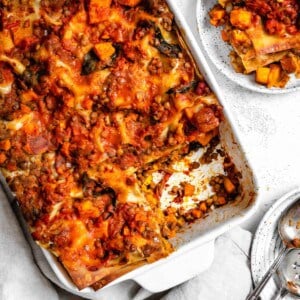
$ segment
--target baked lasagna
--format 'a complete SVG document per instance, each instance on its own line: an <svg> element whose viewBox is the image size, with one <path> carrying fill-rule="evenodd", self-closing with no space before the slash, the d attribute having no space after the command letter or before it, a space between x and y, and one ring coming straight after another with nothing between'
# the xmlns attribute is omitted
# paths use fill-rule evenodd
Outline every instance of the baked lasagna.
<svg viewBox="0 0 300 300"><path fill-rule="evenodd" d="M265 85L269 88L273 87L282 88L286 85L290 78L290 74L294 74L298 79L300 76L300 5L298 0L219 0L217 4L210 10L210 23L215 26L224 26L222 33L222 37L224 41L228 43L234 48L230 55L232 64L236 72L248 74L255 72L255 78L257 83Z"/></svg>
<svg viewBox="0 0 300 300"><path fill-rule="evenodd" d="M197 69L174 22L173 16L164 0L94 0L84 1L15 0L0 2L0 169L16 198L36 242L57 257L79 290L89 286L97 289L132 269L167 256L174 249L169 240L185 224L205 216L210 210L234 200L240 193L239 173L219 142L219 125L223 118L221 106ZM223 167L208 176L206 167L218 160ZM178 163L185 166L182 170L185 177L174 179L179 171ZM205 178L196 177L195 169L203 173ZM204 197L196 197L201 190L207 191ZM194 173L194 183L187 180ZM168 198L162 205L161 197ZM203 153L197 157L196 151Z"/></svg>

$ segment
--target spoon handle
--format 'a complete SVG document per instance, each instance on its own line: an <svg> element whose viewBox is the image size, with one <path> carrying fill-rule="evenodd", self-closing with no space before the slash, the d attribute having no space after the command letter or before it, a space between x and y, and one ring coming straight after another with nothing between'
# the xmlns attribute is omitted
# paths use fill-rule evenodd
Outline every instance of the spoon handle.
<svg viewBox="0 0 300 300"><path fill-rule="evenodd" d="M256 300L264 287L265 287L266 284L276 271L278 268L282 260L288 251L289 249L285 246L284 246L279 253L279 254L270 267L262 279L254 289L248 296L246 299L247 300Z"/></svg>

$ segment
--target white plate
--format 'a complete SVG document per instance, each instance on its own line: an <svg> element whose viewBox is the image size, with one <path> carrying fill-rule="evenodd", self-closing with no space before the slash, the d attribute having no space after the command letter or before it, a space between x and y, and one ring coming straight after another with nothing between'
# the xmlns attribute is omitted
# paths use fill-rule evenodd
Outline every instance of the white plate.
<svg viewBox="0 0 300 300"><path fill-rule="evenodd" d="M208 14L210 10L217 2L217 0L198 0L196 11L197 25L201 43L200 46L210 60L221 73L234 82L245 88L261 93L276 94L292 92L300 89L300 80L298 80L293 75L286 87L282 89L274 88L269 89L262 85L257 84L254 79L254 74L246 75L235 72L230 62L229 54L232 50L231 46L223 41L221 37L221 27L215 27L209 24L209 16Z"/></svg>
<svg viewBox="0 0 300 300"><path fill-rule="evenodd" d="M251 252L251 267L252 277L255 284L259 282L274 260L277 256L282 245L277 229L277 225L281 215L287 208L297 200L300 199L300 187L282 197L272 205L261 221L258 227L254 237ZM279 290L279 281L277 275L270 279L270 280L264 289L261 294L261 299L266 300L273 299L276 294ZM286 300L299 299L289 294L283 299Z"/></svg>

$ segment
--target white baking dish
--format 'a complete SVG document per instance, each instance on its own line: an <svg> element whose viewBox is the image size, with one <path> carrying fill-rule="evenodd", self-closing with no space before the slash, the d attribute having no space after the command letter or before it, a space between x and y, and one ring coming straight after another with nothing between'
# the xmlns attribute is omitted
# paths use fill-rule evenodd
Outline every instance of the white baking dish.
<svg viewBox="0 0 300 300"><path fill-rule="evenodd" d="M222 100L222 94L215 79L208 66L186 22L181 13L172 0L166 0L171 10L174 13L176 22L201 72L223 106L226 120L221 125L220 130L221 142L223 146L232 158L235 165L242 174L241 185L243 189L242 197L236 201L217 209L210 213L208 217L198 221L191 225L187 225L184 231L177 235L176 239L171 240L176 246L177 250L169 256L156 262L139 268L113 281L98 291L95 291L91 288L86 288L80 291L74 285L64 269L54 256L44 249L42 251L50 266L57 278L49 275L49 267L42 263L40 256L37 260L42 271L52 280L64 289L86 298L96 298L107 294L112 286L128 280L133 280L146 289L153 292L158 292L174 286L194 276L196 273L197 268L191 268L190 271L181 272L180 270L174 273L174 266L180 267L184 262L186 257L194 255L201 255L205 253L210 253L210 257L205 258L208 264L212 258L212 253L213 249L208 242L213 240L218 236L251 216L257 207L257 182L250 165L240 144L238 134L235 128L230 123L231 117L230 113L226 108L226 104ZM31 237L27 234L35 254L39 255L40 251L39 247L32 241ZM23 220L24 229L26 226ZM20 213L17 214L20 219Z"/></svg>

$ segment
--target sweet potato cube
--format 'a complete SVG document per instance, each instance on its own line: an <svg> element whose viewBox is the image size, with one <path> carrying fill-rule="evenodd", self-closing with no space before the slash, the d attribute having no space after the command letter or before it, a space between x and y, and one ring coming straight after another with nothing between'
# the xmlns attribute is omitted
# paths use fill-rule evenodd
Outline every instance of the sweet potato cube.
<svg viewBox="0 0 300 300"><path fill-rule="evenodd" d="M192 185L188 183L187 182L184 186L184 196L191 196L193 195L195 190L195 186Z"/></svg>
<svg viewBox="0 0 300 300"><path fill-rule="evenodd" d="M0 46L0 50L1 52L10 51L14 46L14 44L11 37L10 32L9 30L2 30L4 31L0 31L0 42L1 40Z"/></svg>
<svg viewBox="0 0 300 300"><path fill-rule="evenodd" d="M199 209L193 209L192 212L191 211L193 217L197 219L199 219L203 216L203 212Z"/></svg>
<svg viewBox="0 0 300 300"><path fill-rule="evenodd" d="M226 177L224 180L224 187L225 189L229 194L234 192L235 188L235 186L230 179Z"/></svg>
<svg viewBox="0 0 300 300"><path fill-rule="evenodd" d="M205 202L201 202L199 206L199 209L203 212L205 213L207 210L207 206Z"/></svg>
<svg viewBox="0 0 300 300"><path fill-rule="evenodd" d="M233 30L231 35L231 39L234 44L241 44L239 45L243 44L244 45L249 43L249 39L247 35L244 31L238 30L234 29L236 30Z"/></svg>
<svg viewBox="0 0 300 300"><path fill-rule="evenodd" d="M15 45L19 45L24 39L32 37L32 28L30 25L30 24L24 24L20 26L19 27L12 31L13 38Z"/></svg>
<svg viewBox="0 0 300 300"><path fill-rule="evenodd" d="M105 20L109 17L110 13L109 14L109 9L112 2L112 0L90 0L89 7L89 22L92 24L99 23Z"/></svg>
<svg viewBox="0 0 300 300"><path fill-rule="evenodd" d="M129 6L129 7L133 7L137 5L142 1L140 0L118 0L116 1L122 5Z"/></svg>
<svg viewBox="0 0 300 300"><path fill-rule="evenodd" d="M244 30L248 29L251 25L252 21L252 13L243 9L233 9L230 14L230 22L231 24L239 29Z"/></svg>
<svg viewBox="0 0 300 300"><path fill-rule="evenodd" d="M267 87L269 88L273 87L277 85L281 78L281 70L282 70L280 66L275 64L271 64L273 65L270 65L270 71L267 83Z"/></svg>
<svg viewBox="0 0 300 300"><path fill-rule="evenodd" d="M216 200L215 199L214 204L219 205L225 205L227 202L225 198L226 197L220 196L218 196Z"/></svg>
<svg viewBox="0 0 300 300"><path fill-rule="evenodd" d="M208 144L214 136L216 136L218 132L216 131L218 130L213 130L212 132L204 133L200 133L196 139L202 146L204 146L208 145Z"/></svg>
<svg viewBox="0 0 300 300"><path fill-rule="evenodd" d="M257 71L256 72L256 79L255 77L256 82L262 84L266 85L268 82L268 80L270 72L270 68L268 67L258 67Z"/></svg>
<svg viewBox="0 0 300 300"><path fill-rule="evenodd" d="M218 19L219 20L223 18L224 18L225 14L225 10L223 9L219 9L214 11L213 10L213 15L214 19Z"/></svg>
<svg viewBox="0 0 300 300"><path fill-rule="evenodd" d="M95 50L96 53L100 60L105 61L109 60L114 53L115 53L115 49L112 44L111 42L101 42L103 43L99 43L94 46Z"/></svg>
<svg viewBox="0 0 300 300"><path fill-rule="evenodd" d="M226 14L226 11L219 5L217 5L209 12L210 20L211 25L215 26L219 26L224 24L225 21L224 18Z"/></svg>
<svg viewBox="0 0 300 300"><path fill-rule="evenodd" d="M0 153L0 164L4 163L5 162L7 158L5 154L4 153Z"/></svg>
<svg viewBox="0 0 300 300"><path fill-rule="evenodd" d="M6 139L8 140L4 140L0 141L0 150L8 151L11 147L11 143L10 140Z"/></svg>

